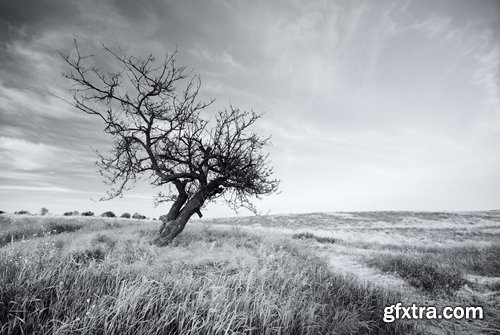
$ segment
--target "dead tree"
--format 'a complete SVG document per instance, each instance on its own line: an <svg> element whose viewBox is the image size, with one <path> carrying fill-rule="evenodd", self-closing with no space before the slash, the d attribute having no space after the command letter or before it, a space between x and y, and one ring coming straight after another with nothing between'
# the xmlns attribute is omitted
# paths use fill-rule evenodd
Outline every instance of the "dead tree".
<svg viewBox="0 0 500 335"><path fill-rule="evenodd" d="M146 176L151 185L162 189L158 194L157 203L167 201L172 203L169 212L162 217L162 224L155 242L160 245L167 245L181 232L192 215L196 212L201 218L201 210L207 204L218 198L222 198L235 210L242 207L255 210L250 199L277 192L279 181L272 178L273 172L263 148L269 144L269 137L263 137L250 129L262 115L232 107L212 114L207 109L214 101L204 102L198 99L201 82L198 76L189 76L185 67L178 67L175 63L176 52L167 55L158 63L152 55L144 58L129 55L121 49L113 50L102 44L103 54L111 59L115 69L106 71L94 64L95 56L82 54L76 40L73 52L61 55L70 70L62 75L72 83L72 99L68 101L80 111L99 117L105 125L104 131L113 137L115 143L107 155L99 154L98 167L107 184L111 186L106 199L122 196L123 192L131 188L140 176Z"/></svg>

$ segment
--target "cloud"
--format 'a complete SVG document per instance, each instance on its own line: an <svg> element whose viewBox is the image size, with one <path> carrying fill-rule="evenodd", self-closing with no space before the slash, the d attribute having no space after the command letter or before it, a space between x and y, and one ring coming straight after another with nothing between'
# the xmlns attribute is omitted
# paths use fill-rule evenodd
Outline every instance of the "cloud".
<svg viewBox="0 0 500 335"><path fill-rule="evenodd" d="M62 165L66 165L77 161L76 156L72 152L53 146L41 143L36 143L17 138L5 137L0 137L0 158L2 169L9 169L27 171L45 170L56 169L60 169Z"/></svg>
<svg viewBox="0 0 500 335"><path fill-rule="evenodd" d="M82 193L87 193L80 190L54 186L33 186L11 185L0 185L0 190L6 191L23 192L40 192L47 193L45 192L56 193L69 193L73 194Z"/></svg>

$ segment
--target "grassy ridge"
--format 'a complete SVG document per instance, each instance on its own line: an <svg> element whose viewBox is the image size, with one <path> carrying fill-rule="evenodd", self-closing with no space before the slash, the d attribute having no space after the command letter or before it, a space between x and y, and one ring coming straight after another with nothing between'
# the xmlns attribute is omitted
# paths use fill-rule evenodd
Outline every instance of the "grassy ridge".
<svg viewBox="0 0 500 335"><path fill-rule="evenodd" d="M57 234L68 232L74 232L84 228L86 231L93 230L107 229L114 228L118 228L125 222L130 225L133 224L142 224L141 220L112 220L104 218L82 217L84 216L74 217L38 216L24 215L14 215L4 214L0 216L0 247L12 242L20 240L25 240Z"/></svg>
<svg viewBox="0 0 500 335"><path fill-rule="evenodd" d="M95 225L93 230L82 229L71 235L48 236L23 243L12 243L0 249L0 333L13 334L216 334L236 333L247 334L377 334L416 333L407 323L384 324L381 320L384 306L400 300L398 296L332 273L324 261L306 251L304 242L287 239L261 237L235 230L223 230L192 227L182 234L171 247L159 248L147 244L152 230L144 227L116 228Z"/></svg>

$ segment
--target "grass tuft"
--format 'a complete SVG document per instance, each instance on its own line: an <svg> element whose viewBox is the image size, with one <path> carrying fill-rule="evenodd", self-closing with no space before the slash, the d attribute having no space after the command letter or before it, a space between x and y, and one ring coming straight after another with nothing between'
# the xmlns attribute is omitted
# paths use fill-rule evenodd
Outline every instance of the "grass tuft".
<svg viewBox="0 0 500 335"><path fill-rule="evenodd" d="M105 258L105 251L101 248L97 247L94 247L83 250L75 251L71 253L71 260L75 263L80 265L85 264L87 264L92 261L98 261L96 262L103 261Z"/></svg>
<svg viewBox="0 0 500 335"><path fill-rule="evenodd" d="M107 235L103 234L97 234L95 238L91 241L92 246L95 246L99 244L103 244L107 246L109 249L113 249L115 246L117 242L116 240L112 238Z"/></svg>

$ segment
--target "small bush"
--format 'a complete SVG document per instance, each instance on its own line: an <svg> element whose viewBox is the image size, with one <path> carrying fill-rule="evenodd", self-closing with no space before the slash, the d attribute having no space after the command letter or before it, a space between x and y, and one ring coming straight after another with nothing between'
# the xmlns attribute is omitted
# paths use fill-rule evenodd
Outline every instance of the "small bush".
<svg viewBox="0 0 500 335"><path fill-rule="evenodd" d="M40 215L44 216L45 215L50 211L46 208L44 207L42 207L40 211Z"/></svg>
<svg viewBox="0 0 500 335"><path fill-rule="evenodd" d="M132 218L137 219L141 219L139 220L146 219L146 216L140 214L136 212L136 213L133 214Z"/></svg>
<svg viewBox="0 0 500 335"><path fill-rule="evenodd" d="M28 211L26 210L19 210L21 211L17 211L13 214L26 215L26 214L28 215L32 214Z"/></svg>
<svg viewBox="0 0 500 335"><path fill-rule="evenodd" d="M124 212L126 213L124 213L119 217L123 218L127 218L127 219L131 218L131 217L130 213Z"/></svg>
<svg viewBox="0 0 500 335"><path fill-rule="evenodd" d="M71 211L67 212L64 212L63 215L66 216L75 216L79 215L79 212L77 211Z"/></svg>
<svg viewBox="0 0 500 335"><path fill-rule="evenodd" d="M103 217L115 218L117 216L111 211L107 211L103 213L102 212L101 217Z"/></svg>
<svg viewBox="0 0 500 335"><path fill-rule="evenodd" d="M0 210L0 214L3 214L7 212L4 211Z"/></svg>
<svg viewBox="0 0 500 335"><path fill-rule="evenodd" d="M87 212L82 212L81 215L84 216L94 216L94 212L90 211L85 211Z"/></svg>

